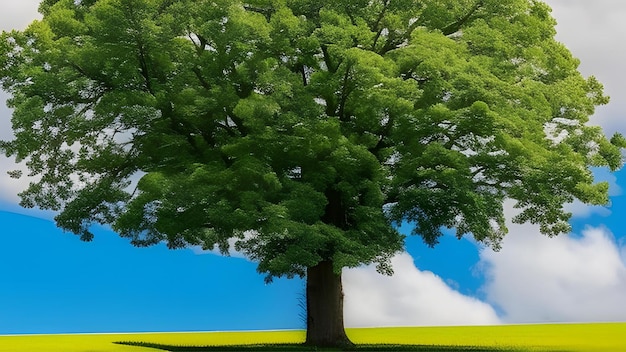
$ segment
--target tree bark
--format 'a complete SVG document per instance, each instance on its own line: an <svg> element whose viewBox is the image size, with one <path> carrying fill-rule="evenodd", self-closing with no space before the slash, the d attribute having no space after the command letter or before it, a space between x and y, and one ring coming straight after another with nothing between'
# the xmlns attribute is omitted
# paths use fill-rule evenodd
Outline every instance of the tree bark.
<svg viewBox="0 0 626 352"><path fill-rule="evenodd" d="M343 293L341 275L334 272L332 261L322 261L315 266L307 269L306 297L307 303L307 322L306 345L321 347L347 347L354 346L345 333L343 315Z"/></svg>

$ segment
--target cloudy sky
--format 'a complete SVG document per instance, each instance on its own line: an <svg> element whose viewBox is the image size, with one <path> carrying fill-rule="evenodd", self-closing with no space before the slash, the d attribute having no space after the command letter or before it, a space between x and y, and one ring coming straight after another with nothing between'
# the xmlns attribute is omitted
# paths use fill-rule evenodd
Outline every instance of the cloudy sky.
<svg viewBox="0 0 626 352"><path fill-rule="evenodd" d="M106 229L98 229L94 243L81 243L78 238L55 229L48 213L19 209L16 194L22 186L6 176L6 171L16 168L9 159L0 158L0 334L21 333L258 329L302 328L300 302L304 288L302 280L279 280L267 286L253 264L241 258L228 258L186 250L170 251L160 246L144 249L134 248ZM407 239L407 252L392 259L396 274L392 277L379 276L370 266L344 271L346 323L350 326L450 325L598 321L626 321L626 232L620 224L626 205L622 190L626 182L626 171L610 174L605 170L595 170L597 178L611 183L611 207L589 207L579 204L571 204L573 233L551 239L543 237L535 226L509 224L510 232L498 253L477 246L470 240L447 237L434 249L427 248L416 238ZM626 70L622 66L626 59L626 50L622 44L626 38L626 0L548 0L558 23L558 36L581 61L580 70L586 75L595 75L604 85L612 103L598 109L591 123L603 126L608 133L619 132L626 134ZM0 29L22 28L38 16L36 0L0 0ZM9 112L4 103L6 95L0 91L0 138L10 138ZM512 208L507 204L507 215L512 216Z"/></svg>

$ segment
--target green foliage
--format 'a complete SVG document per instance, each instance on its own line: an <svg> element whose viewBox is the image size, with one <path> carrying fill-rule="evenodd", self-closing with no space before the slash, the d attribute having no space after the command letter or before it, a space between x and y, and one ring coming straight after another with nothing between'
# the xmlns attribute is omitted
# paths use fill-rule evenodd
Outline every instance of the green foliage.
<svg viewBox="0 0 626 352"><path fill-rule="evenodd" d="M236 248L258 262L260 271L270 276L304 275L306 268L331 259L337 269L377 262L381 271L389 272L388 259L403 247L403 239L394 226L408 220L428 244L435 246L443 228L454 228L459 237L468 234L496 248L506 232L502 202L511 197L521 211L514 221L538 223L545 234L554 235L570 230L563 205L576 199L593 204L607 203L607 184L594 184L590 166L621 167L625 139L618 135L608 140L599 128L586 125L596 105L608 103L596 78L583 78L577 70L578 62L554 37L554 23L545 4L532 0L374 0L311 1L307 0L101 0L97 1L45 0L40 7L44 19L32 23L24 32L3 32L0 42L0 83L12 96L14 140L1 143L4 153L26 163L35 180L21 196L23 206L58 209L57 224L89 241L92 222L107 224L139 246L166 241L172 249L192 245L228 251L233 240Z"/></svg>

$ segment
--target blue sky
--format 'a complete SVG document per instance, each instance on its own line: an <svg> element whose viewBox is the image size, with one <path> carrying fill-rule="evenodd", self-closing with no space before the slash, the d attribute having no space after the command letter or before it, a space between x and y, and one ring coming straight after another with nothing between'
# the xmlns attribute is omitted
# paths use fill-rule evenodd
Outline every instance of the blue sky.
<svg viewBox="0 0 626 352"><path fill-rule="evenodd" d="M302 279L276 280L270 285L265 284L254 263L238 257L227 257L187 249L171 251L163 246L136 248L105 228L97 228L95 240L87 244L55 227L50 213L18 208L16 194L24 185L5 176L5 171L14 168L11 160L0 158L0 334L31 333L285 329L304 327L299 304L304 288ZM626 231L622 225L626 202L622 190L626 185L626 170L611 174L604 169L594 170L598 179L611 183L611 205L607 207L590 207L578 204L571 204L573 233L552 239L545 238L531 225L509 225L510 231L499 254L478 246L469 239L458 240L447 235L435 249L426 248L418 237L407 238L407 251L393 259L396 274L392 277L380 276L369 266L344 271L347 326L448 325L516 323L563 321L626 321ZM581 71L586 75L595 74L604 84L613 102L598 110L592 121L608 131L626 133L626 88L622 86L626 75L621 63L626 62L626 49L614 45L623 42L626 34L626 2L607 0L549 0L558 21L558 36L581 60ZM35 18L38 0L19 1L0 0L0 29L21 28ZM10 138L9 111L4 105L5 94L0 92L0 138ZM512 208L507 203L507 215L511 216Z"/></svg>
<svg viewBox="0 0 626 352"><path fill-rule="evenodd" d="M301 280L276 280L272 285L265 285L254 264L241 258L228 258L212 254L197 255L191 250L170 251L164 245L138 249L129 245L126 240L105 229L99 228L92 243L81 242L76 236L59 231L51 221L8 212L0 212L0 222L2 229L0 252L0 333L29 333L202 330L267 329L303 327L298 315L298 295L303 289Z"/></svg>

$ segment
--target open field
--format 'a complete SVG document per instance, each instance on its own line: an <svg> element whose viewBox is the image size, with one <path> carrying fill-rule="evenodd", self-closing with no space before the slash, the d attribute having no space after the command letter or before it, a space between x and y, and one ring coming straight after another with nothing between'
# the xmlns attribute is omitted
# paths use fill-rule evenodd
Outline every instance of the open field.
<svg viewBox="0 0 626 352"><path fill-rule="evenodd" d="M348 329L348 334L355 343L363 345L356 350L399 350L403 344L402 350L409 351L555 351L563 352L604 351L626 351L626 323L613 323L609 324L561 324L539 325L516 325L469 327L432 327ZM233 348L228 346L248 344L257 346L247 350L305 350L296 345L304 340L304 331L277 331L267 332L164 333L72 335L32 335L0 336L0 352L94 352L133 351L137 352L164 351L196 351L241 350L241 347ZM149 347L117 344L120 342L141 343ZM384 344L388 346L371 346L375 344Z"/></svg>

